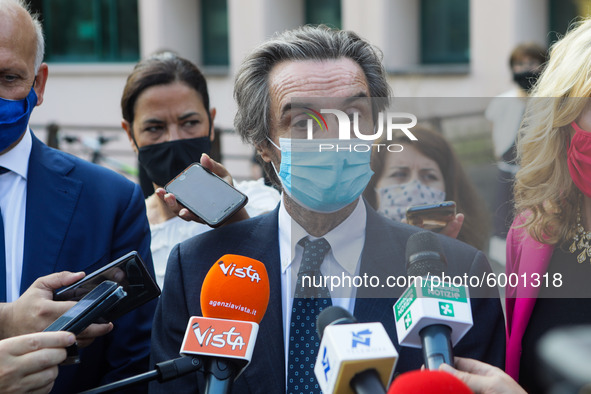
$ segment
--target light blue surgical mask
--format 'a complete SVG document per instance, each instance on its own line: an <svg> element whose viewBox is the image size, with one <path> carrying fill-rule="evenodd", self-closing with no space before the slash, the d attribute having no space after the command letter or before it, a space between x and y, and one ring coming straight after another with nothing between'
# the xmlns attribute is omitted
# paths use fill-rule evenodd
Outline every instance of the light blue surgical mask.
<svg viewBox="0 0 591 394"><path fill-rule="evenodd" d="M20 137L26 130L31 113L37 103L37 95L32 87L30 92L24 99L18 100L13 100L0 98L0 152L2 152L20 138Z"/></svg>
<svg viewBox="0 0 591 394"><path fill-rule="evenodd" d="M354 146L359 145L363 151L366 145L360 140L355 139L347 140L330 139L316 140L279 138L280 148L269 139L275 147L281 151L281 162L279 171L273 166L281 182L285 192L300 205L312 211L323 213L330 213L338 211L358 199L368 183L373 173L370 167L371 150L360 152L355 151Z"/></svg>

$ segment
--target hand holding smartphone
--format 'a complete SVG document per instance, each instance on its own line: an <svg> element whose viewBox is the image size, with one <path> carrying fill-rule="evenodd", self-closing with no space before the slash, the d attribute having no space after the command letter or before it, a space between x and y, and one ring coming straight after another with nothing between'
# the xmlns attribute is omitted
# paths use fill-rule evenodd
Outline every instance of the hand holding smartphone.
<svg viewBox="0 0 591 394"><path fill-rule="evenodd" d="M111 281L104 281L81 299L71 308L50 325L43 331L69 331L76 335L80 334L83 330L103 316L122 299L127 295L123 288L116 283Z"/></svg>
<svg viewBox="0 0 591 394"><path fill-rule="evenodd" d="M132 310L159 296L161 291L137 252L133 251L97 270L87 275L77 282L67 287L57 290L54 294L54 301L77 301L84 297L99 285L106 281L116 282L127 293L127 297L104 315L105 321L112 321Z"/></svg>
<svg viewBox="0 0 591 394"><path fill-rule="evenodd" d="M98 285L81 299L72 307L50 325L43 331L67 331L77 335L89 326L105 316L115 305L125 298L127 294L120 285L114 282L106 280ZM80 362L76 343L67 348L67 358L64 364L71 364Z"/></svg>
<svg viewBox="0 0 591 394"><path fill-rule="evenodd" d="M424 229L439 232L451 221L456 217L456 205L454 201L446 201L441 203L420 205L412 206L407 209L406 214L407 222L412 225L424 228Z"/></svg>
<svg viewBox="0 0 591 394"><path fill-rule="evenodd" d="M217 227L221 225L242 208L248 201L247 196L240 192L209 170L203 167L199 163L194 163L188 167L170 182L165 187L166 192L174 194L178 202L185 207L211 227Z"/></svg>

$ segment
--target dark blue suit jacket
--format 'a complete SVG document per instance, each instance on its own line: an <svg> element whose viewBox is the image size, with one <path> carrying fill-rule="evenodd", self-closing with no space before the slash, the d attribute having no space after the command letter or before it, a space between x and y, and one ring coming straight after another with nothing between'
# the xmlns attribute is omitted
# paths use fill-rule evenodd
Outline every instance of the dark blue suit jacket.
<svg viewBox="0 0 591 394"><path fill-rule="evenodd" d="M150 250L150 235L142 192L137 185L112 171L46 146L33 135L33 141L28 171L24 255L21 289L21 294L39 277L64 270L90 273L132 250L137 250L153 274L153 267ZM61 367L53 392L58 393L76 392L146 371L148 366L150 347L150 330L156 302L153 301L113 322L115 327L111 333L94 341L89 347L80 350L81 365Z"/></svg>
<svg viewBox="0 0 591 394"><path fill-rule="evenodd" d="M267 311L262 319L251 363L235 383L232 393L285 393L285 364L281 296L280 264L278 234L278 208L271 213L227 226L205 233L179 244L172 250L168 263L163 293L159 301L154 321L151 364L177 357L188 321L190 316L200 316L200 290L204 278L210 268L217 259L225 254L239 254L259 260L265 264L269 277L271 295ZM404 256L407 238L420 229L383 218L368 206L367 217L366 238L361 261L360 274L377 275L383 280L387 275L406 275ZM474 326L455 348L455 355L478 359L502 368L504 364L505 341L504 320L496 289L486 294L479 294L491 298L472 299ZM384 290L380 288L375 295L370 289L359 288L355 305L354 315L361 322L381 321L400 354L396 373L420 368L423 363L422 353L419 349L401 348L398 344L392 307L404 289L393 289L389 298L383 298ZM479 274L490 270L486 257L474 248L448 237L440 236L448 264L447 275ZM203 392L203 375L197 373L164 384L154 383L150 385L150 393L186 393Z"/></svg>

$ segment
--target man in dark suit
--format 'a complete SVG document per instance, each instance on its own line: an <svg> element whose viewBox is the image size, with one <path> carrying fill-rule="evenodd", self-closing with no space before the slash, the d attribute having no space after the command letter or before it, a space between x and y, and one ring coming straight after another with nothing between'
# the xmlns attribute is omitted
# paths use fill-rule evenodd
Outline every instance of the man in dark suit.
<svg viewBox="0 0 591 394"><path fill-rule="evenodd" d="M390 221L378 215L360 197L372 173L369 167L370 152L346 147L363 141L343 138L335 116L324 116L315 127L310 115L330 107L351 116L363 130L373 130L376 111L383 109L379 100L372 106L369 97L388 97L390 92L378 51L353 33L318 27L305 27L282 33L257 48L246 58L237 74L235 92L238 108L234 126L242 137L254 145L275 181L283 190L281 203L273 213L223 227L186 241L175 247L169 258L163 294L157 307L152 336L152 363L174 358L178 354L189 317L202 314L199 303L202 282L211 265L224 254L240 254L264 262L269 275L271 295L268 308L262 321L251 363L235 383L232 393L318 392L312 369L318 345L315 330L315 315L329 303L348 309L360 322L381 321L400 353L397 372L420 368L423 362L420 350L400 347L397 343L392 306L404 289L340 288L315 288L313 297L306 297L301 272L314 276L378 277L383 285L388 276L406 276L404 253L408 236L421 229ZM478 359L502 367L504 358L504 322L498 295L494 289L491 298L472 299L475 326L455 348L456 354ZM448 262L447 275L478 275L491 270L482 252L450 238L439 236ZM162 385L156 383L149 387L154 392L195 392L203 389L203 375L197 374ZM321 151L331 144L332 152ZM311 332L309 336L296 333Z"/></svg>
<svg viewBox="0 0 591 394"><path fill-rule="evenodd" d="M133 250L137 250L153 272L150 250L150 235L141 191L139 187L116 173L47 147L37 139L28 126L29 117L34 107L42 103L49 69L43 62L43 37L40 22L31 16L21 2L14 0L0 1L0 210L2 217L0 224L0 339L43 330L58 317L72 306L74 302L53 302L52 291L84 277L79 271L89 273ZM110 324L93 324L77 338L80 347L80 365L61 367L54 391L62 393L79 391L145 371L148 366L150 329L155 305L153 301Z"/></svg>

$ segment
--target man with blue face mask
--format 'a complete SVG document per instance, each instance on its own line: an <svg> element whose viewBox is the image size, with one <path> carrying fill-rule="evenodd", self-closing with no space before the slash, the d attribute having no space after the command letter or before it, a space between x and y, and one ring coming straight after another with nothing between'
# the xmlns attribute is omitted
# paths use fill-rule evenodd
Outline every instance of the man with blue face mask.
<svg viewBox="0 0 591 394"><path fill-rule="evenodd" d="M53 290L73 283L84 276L79 271L90 273L132 250L137 250L152 271L149 230L142 195L139 187L118 174L48 147L38 140L28 125L30 116L35 106L42 104L48 75L48 66L42 62L44 47L42 28L38 19L31 16L25 4L18 0L0 0L0 215L0 339L41 331L71 307L74 302L53 302ZM76 338L80 347L80 364L62 369L54 387L54 392L76 392L145 371L148 365L150 327L155 304L150 303L128 314L113 324L94 324Z"/></svg>
<svg viewBox="0 0 591 394"><path fill-rule="evenodd" d="M420 350L398 347L392 306L403 289L381 290L369 286L352 287L306 286L305 278L345 278L377 277L383 280L389 275L406 276L404 254L407 238L419 229L382 218L360 197L371 176L370 153L357 133L341 133L342 124L352 124L351 130L374 130L376 115L385 106L373 105L370 98L387 98L390 92L379 52L353 32L306 26L280 34L256 48L244 61L237 74L234 93L239 108L234 122L237 132L256 147L269 175L282 190L282 200L272 213L220 228L178 244L170 254L163 294L157 307L152 338L152 362L159 362L175 356L178 352L188 317L203 315L199 305L200 284L213 263L224 254L239 254L259 260L265 264L269 277L271 295L266 313L261 323L251 363L234 383L232 393L318 393L319 389L312 369L317 357L318 341L315 324L318 312L332 304L346 309L362 322L381 321L399 352L398 373L419 368L423 362ZM502 366L504 359L504 322L498 297L473 301L475 328L456 348L456 353ZM482 253L459 242L441 236L449 265L459 272L484 272L490 269ZM198 375L149 388L154 392L197 392L195 377L203 390L204 377Z"/></svg>

